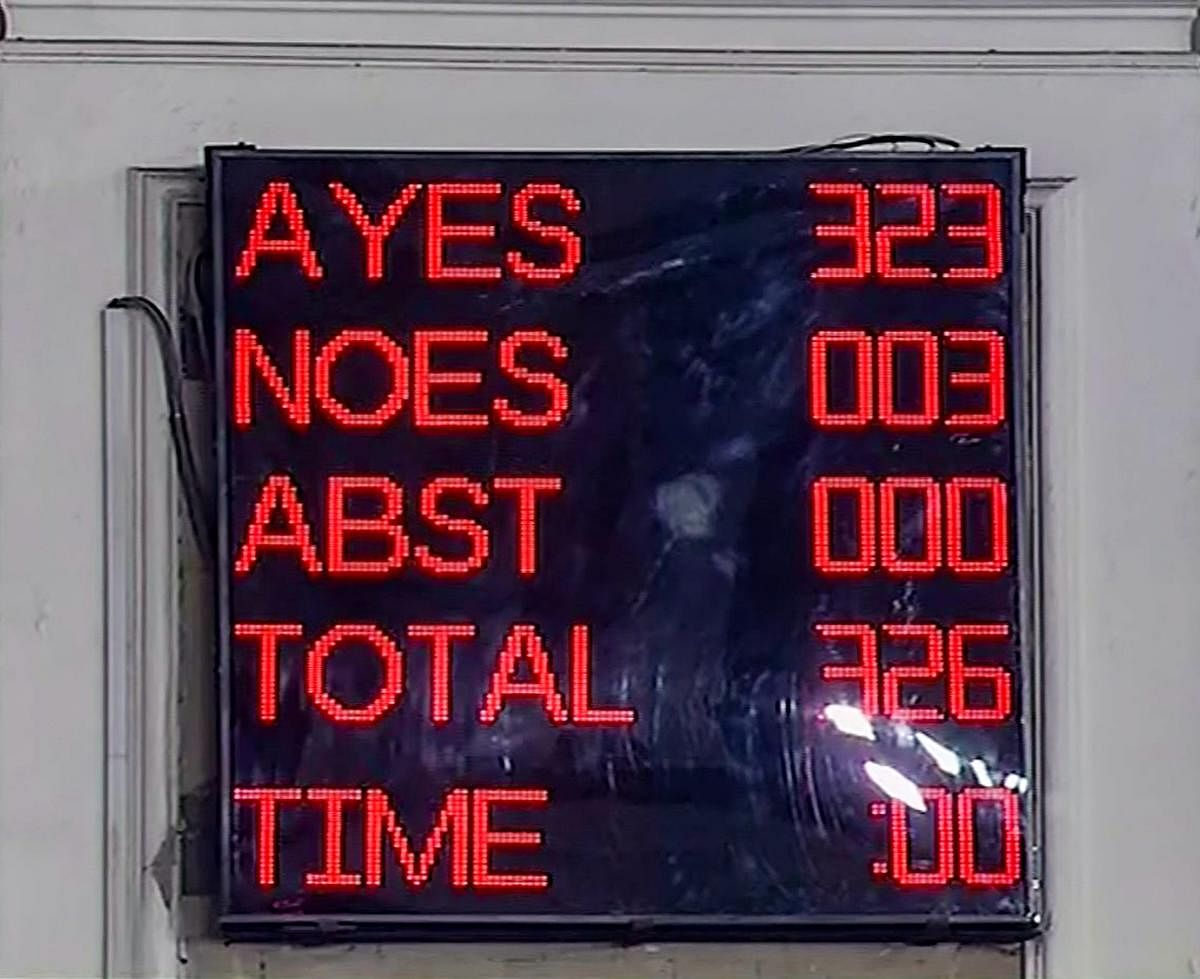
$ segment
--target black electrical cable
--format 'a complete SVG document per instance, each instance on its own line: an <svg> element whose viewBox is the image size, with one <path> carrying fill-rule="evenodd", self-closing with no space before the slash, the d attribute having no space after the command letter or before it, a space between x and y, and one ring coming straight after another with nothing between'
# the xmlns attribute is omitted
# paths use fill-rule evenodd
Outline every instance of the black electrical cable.
<svg viewBox="0 0 1200 979"><path fill-rule="evenodd" d="M179 478L184 497L185 507L197 544L205 560L211 563L215 549L215 536L211 514L213 510L206 501L184 413L182 392L183 378L178 354L174 345L171 328L165 315L155 303L143 296L125 296L112 299L105 308L116 310L133 310L143 313L150 324L157 343L168 404L168 421Z"/></svg>
<svg viewBox="0 0 1200 979"><path fill-rule="evenodd" d="M822 144L805 145L788 148L780 152L802 155L813 154L824 152L855 149L878 145L913 143L925 146L932 150L941 147L949 149L961 149L961 142L935 134L903 133L885 133L850 137Z"/></svg>

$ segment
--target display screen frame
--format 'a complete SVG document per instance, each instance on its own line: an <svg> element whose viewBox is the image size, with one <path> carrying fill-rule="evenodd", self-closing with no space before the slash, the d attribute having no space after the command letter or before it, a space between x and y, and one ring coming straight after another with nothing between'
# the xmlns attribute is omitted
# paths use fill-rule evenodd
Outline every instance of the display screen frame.
<svg viewBox="0 0 1200 979"><path fill-rule="evenodd" d="M430 151L266 149L243 145L206 147L209 240L212 253L211 333L215 355L218 562L216 572L218 644L221 812L219 930L231 940L305 942L386 941L813 941L994 942L1021 941L1040 935L1044 923L1042 721L1042 557L1039 412L1040 335L1037 313L1037 227L1027 219L1025 149L993 148L955 151L821 150L822 163L928 160L932 155L1007 162L1013 169L1013 186L1022 189L1007 202L1008 227L1012 230L1011 313L1012 361L1010 392L1014 476L1021 488L1014 518L1018 540L1016 578L1019 629L1020 712L1025 770L1030 781L1023 849L1027 897L1024 915L847 914L843 915L581 914L436 914L384 913L358 914L232 913L230 903L232 870L231 623L229 422L227 412L225 300L221 177L222 163L244 157L317 160L509 161L704 160L729 161L812 157L807 151Z"/></svg>

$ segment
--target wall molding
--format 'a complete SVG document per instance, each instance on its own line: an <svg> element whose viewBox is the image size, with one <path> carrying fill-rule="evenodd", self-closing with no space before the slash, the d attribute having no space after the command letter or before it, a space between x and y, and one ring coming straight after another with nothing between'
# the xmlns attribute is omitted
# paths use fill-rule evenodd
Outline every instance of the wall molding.
<svg viewBox="0 0 1200 979"><path fill-rule="evenodd" d="M19 40L0 42L0 63L37 63L289 67L320 67L336 69L454 69L516 71L580 71L713 74L955 74L984 72L994 74L1195 72L1200 66L1200 54L1189 52L1018 52L843 51L719 52L671 49L546 49L495 46L485 47L300 44L272 44L229 42Z"/></svg>
<svg viewBox="0 0 1200 979"><path fill-rule="evenodd" d="M8 37L23 41L275 43L292 45L351 44L590 50L749 52L820 51L1087 52L1181 53L1190 51L1197 4L1188 0L1044 0L1040 4L1025 0L822 0L694 0L678 3L644 0L485 2L478 0L11 0Z"/></svg>
<svg viewBox="0 0 1200 979"><path fill-rule="evenodd" d="M108 977L171 976L177 972L179 739L176 698L180 642L180 541L177 491L162 376L155 343L145 322L129 313L107 312L102 323L105 586L105 812L104 975ZM170 312L177 304L175 248L180 207L195 206L203 196L194 170L131 170L128 183L128 292L148 296Z"/></svg>
<svg viewBox="0 0 1200 979"><path fill-rule="evenodd" d="M1055 908L1086 908L1092 881L1093 852L1080 834L1087 821L1087 786L1104 783L1085 733L1090 729L1084 697L1091 648L1080 556L1085 553L1088 534L1079 501L1087 494L1085 446L1079 434L1086 426L1083 367L1088 325L1080 311L1086 308L1088 282L1083 262L1085 181L1063 181L1043 191L1040 210L1041 254L1038 295L1033 300L1039 323L1040 362L1038 411L1041 472L1041 655L1038 671L1041 716L1036 733L1041 761L1038 781L1042 792L1039 833L1048 937L1027 947L1026 979L1089 974L1089 939L1072 914L1073 932L1055 927Z"/></svg>

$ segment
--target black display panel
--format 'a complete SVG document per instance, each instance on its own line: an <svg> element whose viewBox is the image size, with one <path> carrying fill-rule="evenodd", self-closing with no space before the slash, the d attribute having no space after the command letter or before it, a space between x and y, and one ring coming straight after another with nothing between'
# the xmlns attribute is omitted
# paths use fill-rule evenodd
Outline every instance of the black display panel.
<svg viewBox="0 0 1200 979"><path fill-rule="evenodd" d="M208 155L218 363L222 684L223 926L230 936L541 936L1022 938L1039 922L1033 669L1036 634L1031 332L1023 310L1022 152L642 154L442 154L210 150Z"/></svg>

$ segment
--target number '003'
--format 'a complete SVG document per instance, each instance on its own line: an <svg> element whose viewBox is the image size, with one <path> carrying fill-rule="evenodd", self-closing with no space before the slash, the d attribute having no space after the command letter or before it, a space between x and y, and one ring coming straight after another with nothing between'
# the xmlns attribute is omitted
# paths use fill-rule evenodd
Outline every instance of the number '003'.
<svg viewBox="0 0 1200 979"><path fill-rule="evenodd" d="M1005 421L1005 352L1003 335L992 329L948 330L938 336L927 330L887 330L874 337L861 330L828 329L815 332L809 340L808 361L809 408L811 421L820 428L832 430L861 430L875 423L888 430L917 431L933 429L939 423L952 430L975 431L994 429ZM913 358L919 365L919 385L911 404L901 407L897 364L901 357ZM832 382L838 362L848 368L846 378L851 381L839 402ZM954 369L946 362L953 357L974 359L979 369Z"/></svg>

